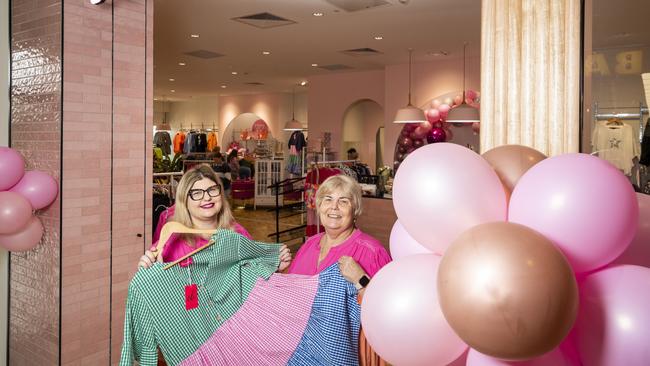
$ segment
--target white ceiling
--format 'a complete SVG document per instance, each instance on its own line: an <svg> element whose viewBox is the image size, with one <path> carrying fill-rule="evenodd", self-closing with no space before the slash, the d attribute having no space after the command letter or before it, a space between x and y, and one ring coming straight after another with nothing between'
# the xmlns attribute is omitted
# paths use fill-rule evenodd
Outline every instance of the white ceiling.
<svg viewBox="0 0 650 366"><path fill-rule="evenodd" d="M378 69L390 64L402 64L408 61L407 48L414 48L414 63L443 58L461 59L463 42L469 42L468 54L475 56L480 53L480 0L384 0L388 5L352 12L345 11L323 0L155 0L154 17L154 95L159 100L186 100L192 97L290 91L296 84L312 75ZM650 27L646 21L650 12L650 0L593 0L593 49L650 45ZM266 12L297 22L291 25L262 29L231 20L233 18ZM383 53L370 56L350 56L339 51L365 47L376 49ZM206 50L225 55L214 59L202 59L183 54L197 50ZM321 65L342 64L354 68L346 71L329 71L313 67L312 62ZM341 3L370 3L381 0L330 0ZM430 54L441 50L448 52L449 56L434 56ZM262 82L263 86L249 86L245 82ZM322 17L313 16L314 11L323 13ZM199 34L200 38L191 38L189 34ZM382 36L384 40L375 40L374 36ZM261 51L270 51L271 55L263 55ZM178 62L185 62L187 66L179 66Z"/></svg>
<svg viewBox="0 0 650 366"><path fill-rule="evenodd" d="M387 0L388 5L348 13L323 0L155 0L154 17L154 92L157 99L186 100L192 97L282 91L290 91L293 86L310 76L347 71L329 71L310 66L313 62L320 65L343 64L354 68L348 71L381 69L386 65L408 63L408 48L414 48L413 62L431 61L440 58L461 58L463 41L469 42L468 54L480 54L480 0ZM261 29L232 20L232 18L266 12L297 22L291 25ZM376 49L383 54L367 56L349 56L339 51L365 47ZM223 54L223 58L203 59L183 54L200 49ZM429 53L448 51L450 56L434 56ZM244 82L263 82L264 86L248 86ZM364 1L370 3L374 0L338 0L342 2ZM313 12L323 12L323 17L314 17ZM200 38L191 38L190 34L199 34ZM270 51L271 55L263 55L261 51ZM379 34L384 40L374 40ZM187 66L179 66L178 62L185 62Z"/></svg>

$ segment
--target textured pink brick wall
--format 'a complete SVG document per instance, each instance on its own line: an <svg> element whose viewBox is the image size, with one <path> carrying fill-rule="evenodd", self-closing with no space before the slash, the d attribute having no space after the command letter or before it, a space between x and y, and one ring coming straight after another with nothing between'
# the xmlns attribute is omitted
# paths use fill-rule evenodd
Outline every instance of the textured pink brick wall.
<svg viewBox="0 0 650 366"><path fill-rule="evenodd" d="M24 152L29 168L47 170L61 182L60 200L39 214L46 228L44 239L37 249L25 254L11 254L10 339L10 365L88 365L117 364L121 345L125 299L128 282L136 269L137 259L151 239L151 145L153 85L153 0L110 1L98 6L90 5L87 0L71 0L64 3L48 0L13 0L12 5L12 146Z"/></svg>
<svg viewBox="0 0 650 366"><path fill-rule="evenodd" d="M44 170L59 180L61 157L61 1L13 0L11 4L12 27L11 80L11 145L23 154L28 169ZM24 253L12 253L10 257L9 352L11 365L56 365L59 359L60 245L60 199L49 207L36 213L44 225L44 235L37 249Z"/></svg>

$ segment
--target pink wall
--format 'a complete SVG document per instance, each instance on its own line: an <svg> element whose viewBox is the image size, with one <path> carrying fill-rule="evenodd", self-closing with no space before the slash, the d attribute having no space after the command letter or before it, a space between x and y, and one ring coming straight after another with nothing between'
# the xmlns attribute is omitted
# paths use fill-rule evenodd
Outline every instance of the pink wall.
<svg viewBox="0 0 650 366"><path fill-rule="evenodd" d="M361 99L372 99L379 103L384 109L385 136L383 158L384 164L392 165L394 147L402 126L392 123L396 111L407 104L408 92L408 64L386 66L385 70L314 76L310 78L309 97L309 135L317 139L324 132L332 132L332 149L338 149L341 144L342 123L344 114L350 105ZM417 106L425 108L430 100L444 94L462 89L462 60L457 58L452 60L426 62L413 64L412 103ZM467 88L478 90L480 85L480 62L478 58L467 58ZM339 158L345 158L344 154L339 154Z"/></svg>
<svg viewBox="0 0 650 366"><path fill-rule="evenodd" d="M309 135L311 140L321 138L323 132L332 132L331 149L339 153L337 158L345 158L345 152L338 152L342 139L342 124L345 113L352 104L363 99L372 99L384 108L384 70L373 71L341 73L329 75L315 76L309 77L309 99L308 103L309 117Z"/></svg>
<svg viewBox="0 0 650 366"><path fill-rule="evenodd" d="M40 244L32 252L11 254L11 284L9 335L9 365L98 365L117 364L120 352L127 286L137 267L137 260L151 241L152 124L153 76L153 1L139 0L92 5L86 0L54 1L17 0L12 2L12 115L12 145L24 154L28 169L46 170L60 181L60 198L49 207L36 212L44 224L45 232Z"/></svg>
<svg viewBox="0 0 650 366"><path fill-rule="evenodd" d="M429 108L428 101L441 95L456 91L460 93L462 89L462 59L454 59L428 62L424 63L414 63L412 69L413 78L412 85L412 104L421 108ZM393 158L394 148L401 129L402 125L392 123L396 111L407 104L408 94L408 64L386 66L385 123L386 131L384 155L384 163L391 165ZM476 90L480 90L480 62L478 58L467 58L466 88Z"/></svg>
<svg viewBox="0 0 650 366"><path fill-rule="evenodd" d="M267 94L228 96L219 97L219 128L220 132L219 141L224 141L224 134L227 126L234 118L243 113L253 113L266 121L274 138L284 142L288 141L291 132L283 131L284 125L292 116L292 95L289 93L271 93ZM307 117L306 104L305 100L307 97L306 93L297 91L295 98L295 118L306 125L307 121ZM225 139L230 141L230 135ZM221 151L226 151L223 147Z"/></svg>

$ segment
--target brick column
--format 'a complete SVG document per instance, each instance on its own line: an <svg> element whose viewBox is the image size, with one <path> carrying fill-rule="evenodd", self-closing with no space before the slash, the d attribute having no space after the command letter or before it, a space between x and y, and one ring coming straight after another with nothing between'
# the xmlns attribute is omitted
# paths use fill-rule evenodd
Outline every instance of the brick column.
<svg viewBox="0 0 650 366"><path fill-rule="evenodd" d="M129 279L135 271L138 258L151 239L151 152L153 69L153 0L108 1L95 7L86 0L53 1L41 0L14 0L12 4L12 64L15 70L12 76L12 145L23 152L30 168L47 170L60 180L61 192L57 202L39 214L46 228L43 242L33 252L11 255L10 342L10 364L31 365L101 365L117 363L121 344L125 297Z"/></svg>

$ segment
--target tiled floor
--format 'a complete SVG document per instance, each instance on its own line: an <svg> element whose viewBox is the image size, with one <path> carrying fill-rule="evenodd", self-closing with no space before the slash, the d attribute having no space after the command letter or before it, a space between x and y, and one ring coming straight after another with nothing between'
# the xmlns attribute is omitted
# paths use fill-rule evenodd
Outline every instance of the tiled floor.
<svg viewBox="0 0 650 366"><path fill-rule="evenodd" d="M249 204L245 207L241 205L241 201L232 203L233 213L236 219L252 236L254 240L269 242L275 242L275 236L269 237L268 235L276 232L276 227L275 212L269 211L273 207L259 207L255 210ZM296 227L301 225L301 215L296 215L280 219L280 231ZM292 252L296 251L302 243L302 236L304 236L304 229L295 232L295 239L287 240L287 237L281 237L280 241L285 243L291 247ZM282 210L280 214L281 218L291 213L288 210Z"/></svg>

